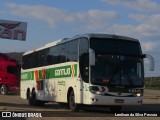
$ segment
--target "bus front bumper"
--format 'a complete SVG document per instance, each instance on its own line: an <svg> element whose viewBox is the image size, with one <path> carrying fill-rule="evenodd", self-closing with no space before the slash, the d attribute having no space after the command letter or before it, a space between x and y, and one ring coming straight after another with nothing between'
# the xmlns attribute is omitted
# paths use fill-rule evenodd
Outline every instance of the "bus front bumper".
<svg viewBox="0 0 160 120"><path fill-rule="evenodd" d="M143 96L139 97L123 97L117 96L119 97L115 96L105 96L97 95L93 95L90 97L89 104L92 105L141 105L143 101Z"/></svg>

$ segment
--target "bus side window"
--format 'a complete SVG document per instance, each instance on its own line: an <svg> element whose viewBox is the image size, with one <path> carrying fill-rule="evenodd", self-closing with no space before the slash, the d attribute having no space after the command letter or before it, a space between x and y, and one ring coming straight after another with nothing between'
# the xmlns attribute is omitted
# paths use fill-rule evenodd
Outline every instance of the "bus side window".
<svg viewBox="0 0 160 120"><path fill-rule="evenodd" d="M59 45L59 49L60 51L58 59L60 60L58 60L59 62L60 63L66 62L67 56L66 50L67 46L66 48L66 43Z"/></svg>
<svg viewBox="0 0 160 120"><path fill-rule="evenodd" d="M37 52L33 52L35 53L31 54L30 63L30 68L38 67L37 56L38 55Z"/></svg>
<svg viewBox="0 0 160 120"><path fill-rule="evenodd" d="M30 60L31 62L30 57L32 55L25 55L24 57L23 55L22 62L22 68L25 69L31 68L31 65Z"/></svg>
<svg viewBox="0 0 160 120"><path fill-rule="evenodd" d="M74 40L69 42L68 41L67 46L68 46L67 53L67 61L77 61L78 57L78 40Z"/></svg>
<svg viewBox="0 0 160 120"><path fill-rule="evenodd" d="M59 53L60 55L59 45L55 46L52 46L49 50L47 54L47 65L56 64L60 63L59 62Z"/></svg>
<svg viewBox="0 0 160 120"><path fill-rule="evenodd" d="M46 65L51 65L53 60L53 58L51 54L49 52L47 55L46 61Z"/></svg>
<svg viewBox="0 0 160 120"><path fill-rule="evenodd" d="M89 61L88 46L88 39L84 38L81 38L79 44L79 58L80 72L82 79L84 82L89 83Z"/></svg>
<svg viewBox="0 0 160 120"><path fill-rule="evenodd" d="M37 63L36 67L39 67L47 65L47 57L49 50L50 49L44 49L42 50L37 52L37 60L36 65Z"/></svg>

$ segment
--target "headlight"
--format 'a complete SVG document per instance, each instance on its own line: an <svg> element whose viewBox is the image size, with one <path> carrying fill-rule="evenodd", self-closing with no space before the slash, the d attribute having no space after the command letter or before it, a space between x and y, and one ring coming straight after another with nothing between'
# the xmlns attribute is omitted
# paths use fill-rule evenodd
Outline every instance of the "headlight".
<svg viewBox="0 0 160 120"><path fill-rule="evenodd" d="M134 96L138 97L142 96L142 93L134 93Z"/></svg>
<svg viewBox="0 0 160 120"><path fill-rule="evenodd" d="M106 93L103 92L92 90L89 91L93 94L100 95L104 95Z"/></svg>

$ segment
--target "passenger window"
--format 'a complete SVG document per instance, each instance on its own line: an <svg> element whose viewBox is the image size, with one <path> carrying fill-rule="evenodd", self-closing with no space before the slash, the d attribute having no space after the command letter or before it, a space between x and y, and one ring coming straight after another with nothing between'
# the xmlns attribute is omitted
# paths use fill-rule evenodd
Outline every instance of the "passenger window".
<svg viewBox="0 0 160 120"><path fill-rule="evenodd" d="M67 50L66 44L61 44L60 47L59 62L60 63L66 62L67 57L67 53L66 48Z"/></svg>
<svg viewBox="0 0 160 120"><path fill-rule="evenodd" d="M68 48L67 55L67 61L77 61L78 57L78 40L74 40L72 41L67 43Z"/></svg>

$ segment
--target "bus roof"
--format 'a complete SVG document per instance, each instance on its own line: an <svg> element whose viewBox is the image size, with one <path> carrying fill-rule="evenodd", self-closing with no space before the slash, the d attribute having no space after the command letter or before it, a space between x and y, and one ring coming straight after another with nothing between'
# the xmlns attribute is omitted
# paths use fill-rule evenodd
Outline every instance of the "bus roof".
<svg viewBox="0 0 160 120"><path fill-rule="evenodd" d="M52 42L48 43L42 47L39 48L31 51L29 51L23 54L24 55L32 53L43 49L48 48L52 46L53 46L63 43L74 40L75 39L84 37L88 38L88 39L93 37L100 38L107 38L120 39L132 41L139 42L138 40L130 37L123 36L111 34L106 34L94 33L90 33L88 34L76 35L76 36L69 38L67 38L56 40Z"/></svg>

